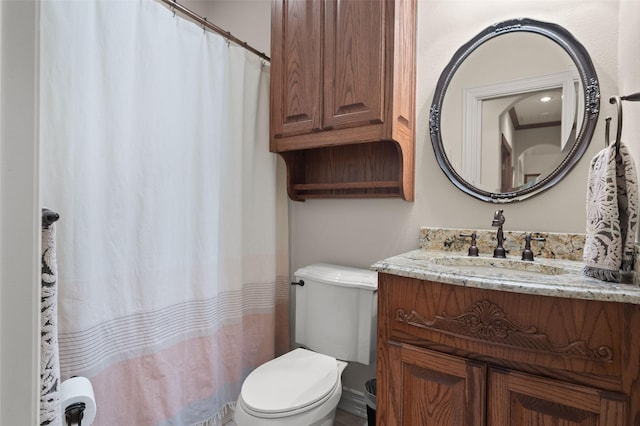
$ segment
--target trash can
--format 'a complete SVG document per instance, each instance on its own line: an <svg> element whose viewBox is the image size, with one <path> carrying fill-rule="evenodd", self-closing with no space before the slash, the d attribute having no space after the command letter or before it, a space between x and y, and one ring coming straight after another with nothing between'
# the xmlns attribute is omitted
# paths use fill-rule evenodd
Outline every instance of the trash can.
<svg viewBox="0 0 640 426"><path fill-rule="evenodd" d="M368 426L376 426L376 379L374 378L369 380L365 384L364 400L365 400L367 412L367 422Z"/></svg>

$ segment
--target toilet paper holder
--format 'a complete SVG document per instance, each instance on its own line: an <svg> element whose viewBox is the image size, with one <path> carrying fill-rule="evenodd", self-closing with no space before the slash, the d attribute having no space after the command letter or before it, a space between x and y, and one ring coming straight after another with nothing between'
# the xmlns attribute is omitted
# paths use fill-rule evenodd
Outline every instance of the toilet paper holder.
<svg viewBox="0 0 640 426"><path fill-rule="evenodd" d="M87 426L92 424L96 415L96 406L95 397L91 383L88 378L80 376L73 376L60 384L61 415L64 419L62 423L68 426L81 426L84 424Z"/></svg>
<svg viewBox="0 0 640 426"><path fill-rule="evenodd" d="M71 426L74 424L81 426L81 422L84 416L84 411L86 407L86 404L82 402L77 402L72 404L65 408L65 418L67 426Z"/></svg>

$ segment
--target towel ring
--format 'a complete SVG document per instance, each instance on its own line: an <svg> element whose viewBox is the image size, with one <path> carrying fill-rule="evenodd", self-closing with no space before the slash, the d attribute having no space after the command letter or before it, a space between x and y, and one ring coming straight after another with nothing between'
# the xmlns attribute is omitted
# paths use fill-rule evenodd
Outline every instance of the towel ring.
<svg viewBox="0 0 640 426"><path fill-rule="evenodd" d="M616 144L616 151L620 150L619 149L621 137L623 121L622 102L623 100L632 101L640 101L640 92L625 96L615 96L610 98L609 101L610 104L616 104L617 108L617 124L615 144ZM609 146L610 129L610 125L611 117L606 117L605 136L605 146Z"/></svg>

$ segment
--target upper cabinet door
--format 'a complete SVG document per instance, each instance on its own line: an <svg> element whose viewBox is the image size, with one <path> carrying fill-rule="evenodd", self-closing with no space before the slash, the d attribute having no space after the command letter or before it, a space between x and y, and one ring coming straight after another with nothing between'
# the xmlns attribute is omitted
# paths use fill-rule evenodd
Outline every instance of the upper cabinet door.
<svg viewBox="0 0 640 426"><path fill-rule="evenodd" d="M324 117L323 124L325 128L336 128L383 122L383 115L385 62L385 36L384 1L344 1L330 0L325 2L324 37L324 76L325 86Z"/></svg>
<svg viewBox="0 0 640 426"><path fill-rule="evenodd" d="M322 97L322 50L321 52L323 2L319 0L284 0L273 2L272 7L271 115L272 133L276 136L307 133L321 129Z"/></svg>

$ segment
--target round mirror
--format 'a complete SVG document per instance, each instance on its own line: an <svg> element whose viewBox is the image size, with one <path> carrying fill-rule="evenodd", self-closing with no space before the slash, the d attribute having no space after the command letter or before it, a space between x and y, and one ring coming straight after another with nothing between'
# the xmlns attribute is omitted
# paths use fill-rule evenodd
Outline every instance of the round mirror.
<svg viewBox="0 0 640 426"><path fill-rule="evenodd" d="M430 111L430 135L438 163L449 179L462 191L484 201L502 203L522 200L551 187L567 174L584 153L591 139L598 116L600 95L595 69L585 48L567 31L558 25L526 19L515 19L491 25L458 50L440 76Z"/></svg>

